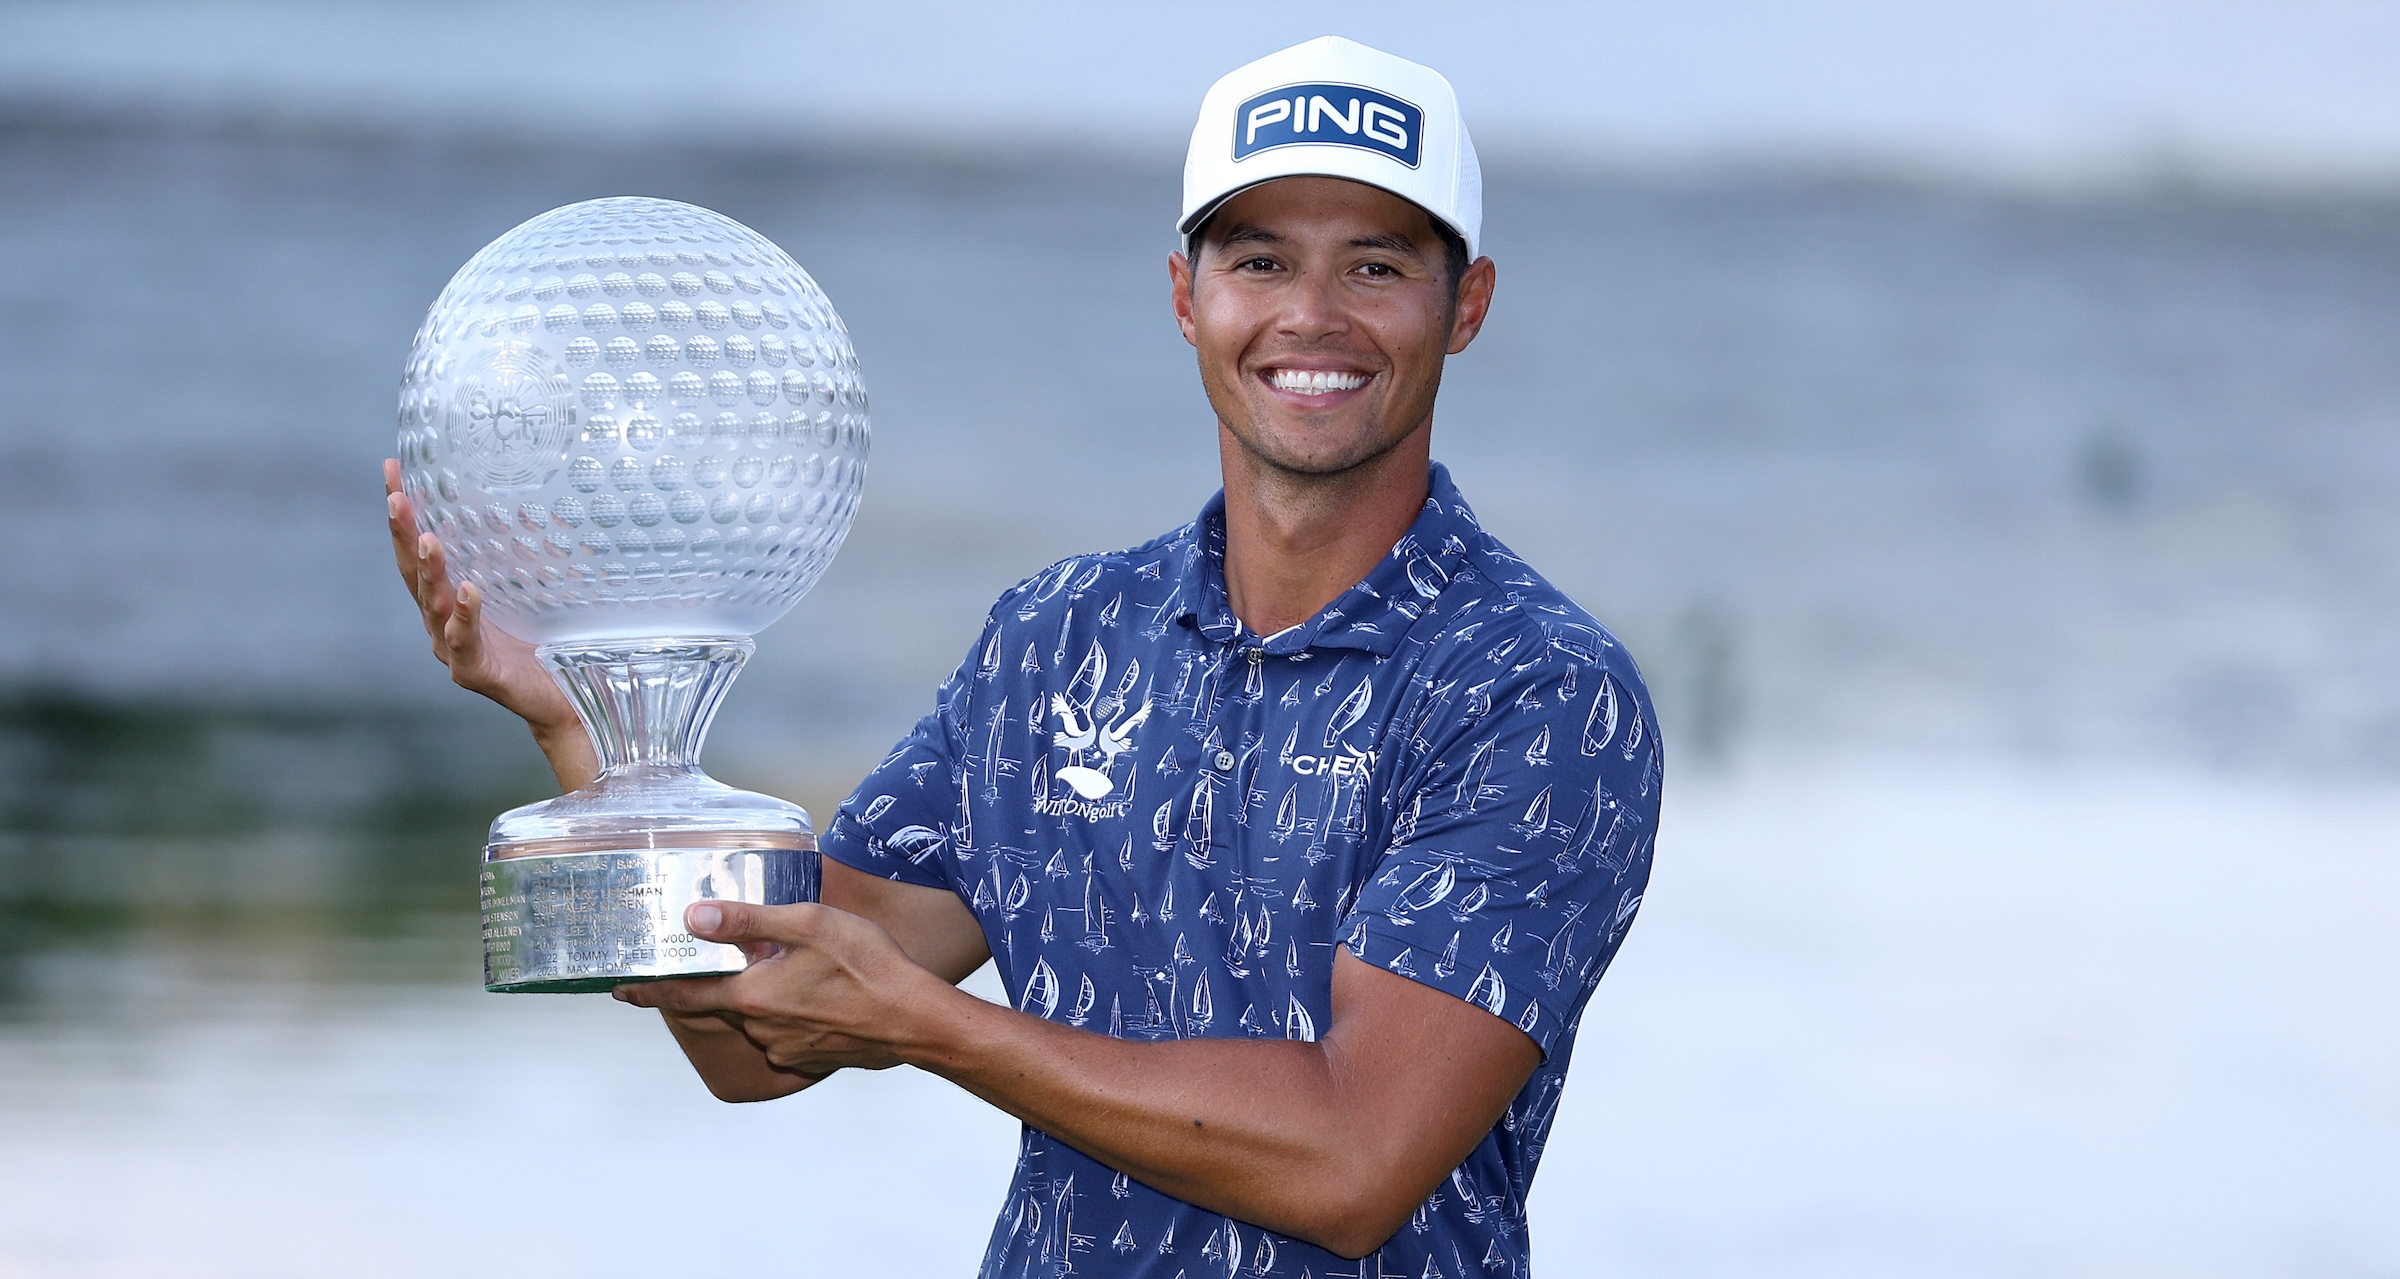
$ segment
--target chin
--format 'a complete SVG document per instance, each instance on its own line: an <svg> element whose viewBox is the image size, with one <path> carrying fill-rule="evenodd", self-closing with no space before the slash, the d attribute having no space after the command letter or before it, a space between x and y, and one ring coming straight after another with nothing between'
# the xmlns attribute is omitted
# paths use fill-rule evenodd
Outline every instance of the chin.
<svg viewBox="0 0 2400 1279"><path fill-rule="evenodd" d="M1245 442L1250 452L1277 468L1291 473L1318 476L1336 475L1352 470L1385 454L1397 441L1355 441L1343 446L1328 447L1317 441L1315 447L1295 446L1286 439L1269 437L1264 440L1253 439Z"/></svg>

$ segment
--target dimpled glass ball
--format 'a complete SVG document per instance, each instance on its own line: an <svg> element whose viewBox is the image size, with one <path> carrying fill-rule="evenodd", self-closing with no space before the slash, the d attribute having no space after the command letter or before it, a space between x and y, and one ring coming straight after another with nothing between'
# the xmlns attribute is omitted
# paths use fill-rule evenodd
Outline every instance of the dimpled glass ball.
<svg viewBox="0 0 2400 1279"><path fill-rule="evenodd" d="M846 536L859 501L871 433L866 395L846 329L817 284L780 248L732 219L688 204L620 196L569 205L538 216L495 240L464 265L433 304L415 340L400 395L398 445L405 486L424 528L442 538L453 582L477 584L493 622L531 643L751 635L781 615L816 583Z"/></svg>

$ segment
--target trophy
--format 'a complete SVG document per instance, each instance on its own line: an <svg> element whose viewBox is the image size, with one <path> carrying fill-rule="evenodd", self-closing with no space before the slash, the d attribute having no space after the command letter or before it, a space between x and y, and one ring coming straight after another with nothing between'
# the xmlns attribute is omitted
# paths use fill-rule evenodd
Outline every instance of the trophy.
<svg viewBox="0 0 2400 1279"><path fill-rule="evenodd" d="M476 583L489 621L532 644L571 700L599 755L599 777L581 790L502 814L492 825L480 875L486 989L497 992L598 992L621 982L739 972L743 950L685 933L684 908L704 899L781 905L816 898L819 869L811 818L800 806L717 783L697 767L704 734L760 630L788 610L819 578L844 540L859 499L870 435L866 398L848 333L817 284L779 247L735 221L694 205L621 196L569 205L528 220L476 253L435 300L414 340L399 402L398 456L420 526L443 540L453 584Z"/></svg>

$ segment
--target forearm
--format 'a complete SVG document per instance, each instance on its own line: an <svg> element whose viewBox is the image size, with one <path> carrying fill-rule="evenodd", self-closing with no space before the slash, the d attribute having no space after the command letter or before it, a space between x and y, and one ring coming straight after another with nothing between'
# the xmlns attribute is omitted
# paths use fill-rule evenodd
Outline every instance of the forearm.
<svg viewBox="0 0 2400 1279"><path fill-rule="evenodd" d="M589 784L598 776L598 759L588 733L580 720L569 711L563 722L549 718L536 718L535 714L518 710L526 719L537 746L541 749L563 791L572 792Z"/></svg>
<svg viewBox="0 0 2400 1279"><path fill-rule="evenodd" d="M825 1077L779 1068L730 1019L712 1014L680 1014L669 1012L661 1014L666 1026L711 1094L725 1102L750 1102L772 1100L801 1091Z"/></svg>
<svg viewBox="0 0 2400 1279"><path fill-rule="evenodd" d="M1135 1044L1070 1028L960 995L933 1014L938 1030L906 1054L911 1063L944 1077L1068 1145L1181 1200L1349 1255L1362 1255L1381 1243L1432 1186L1395 1193L1385 1171L1407 1162L1386 1149L1398 1135L1363 1105L1338 1046L1287 1040L1208 1039Z"/></svg>
<svg viewBox="0 0 2400 1279"><path fill-rule="evenodd" d="M982 948L957 947L942 971L927 967L875 921L821 904L763 907L727 903L693 911L693 934L735 944L773 943L783 949L734 976L619 987L619 999L687 1014L729 1013L774 1065L807 1073L910 1064L941 1076L1101 1162L1178 1198L1356 1258L1378 1247L1483 1140L1540 1062L1540 1047L1518 1028L1449 994L1336 953L1326 1034L1317 1042L1253 1039L1129 1043L983 1002L948 984ZM917 899L965 914L954 895L911 888Z"/></svg>

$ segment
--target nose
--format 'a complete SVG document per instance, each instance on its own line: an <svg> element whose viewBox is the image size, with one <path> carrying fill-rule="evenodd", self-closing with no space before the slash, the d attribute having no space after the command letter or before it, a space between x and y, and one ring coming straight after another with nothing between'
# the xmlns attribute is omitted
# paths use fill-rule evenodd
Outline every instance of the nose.
<svg viewBox="0 0 2400 1279"><path fill-rule="evenodd" d="M1336 272L1318 268L1294 270L1285 292L1283 313L1278 327L1288 336L1304 342L1320 341L1347 331L1347 318Z"/></svg>

